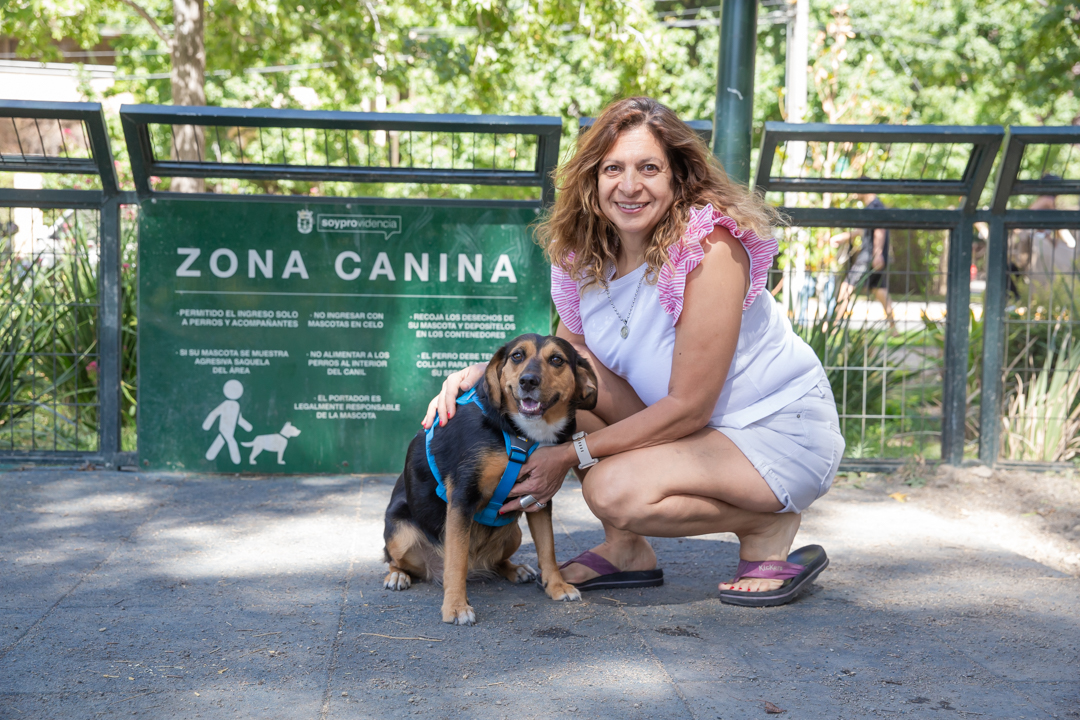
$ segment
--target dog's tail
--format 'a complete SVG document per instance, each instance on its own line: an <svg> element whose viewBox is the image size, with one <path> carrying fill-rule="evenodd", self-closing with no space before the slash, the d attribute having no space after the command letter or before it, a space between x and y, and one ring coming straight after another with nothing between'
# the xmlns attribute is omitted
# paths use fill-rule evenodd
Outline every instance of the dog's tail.
<svg viewBox="0 0 1080 720"><path fill-rule="evenodd" d="M240 445L246 447L253 447L255 443L254 441L250 442L241 442Z"/></svg>

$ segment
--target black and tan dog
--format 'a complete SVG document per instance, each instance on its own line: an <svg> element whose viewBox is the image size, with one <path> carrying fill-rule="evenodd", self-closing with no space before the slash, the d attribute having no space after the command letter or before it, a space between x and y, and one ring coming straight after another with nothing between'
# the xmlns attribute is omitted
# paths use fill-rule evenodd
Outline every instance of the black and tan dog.
<svg viewBox="0 0 1080 720"><path fill-rule="evenodd" d="M567 442L576 429L576 411L595 408L598 382L592 366L561 338L524 334L497 350L475 392L479 403L459 404L453 418L444 426L436 428L430 441L430 452L445 485L447 503L437 495L438 482L431 469L423 430L415 436L408 449L405 467L394 488L385 518L385 556L390 568L383 585L390 590L407 590L415 578L443 582L442 621L466 626L475 623L474 611L467 601L466 582L468 575L500 575L517 584L535 579L535 570L509 561L522 541L517 512L510 523L496 528L474 522L473 515L489 503L509 462L503 432L548 444ZM563 580L555 558L551 504L527 515L547 594L554 600L580 600L579 591Z"/></svg>

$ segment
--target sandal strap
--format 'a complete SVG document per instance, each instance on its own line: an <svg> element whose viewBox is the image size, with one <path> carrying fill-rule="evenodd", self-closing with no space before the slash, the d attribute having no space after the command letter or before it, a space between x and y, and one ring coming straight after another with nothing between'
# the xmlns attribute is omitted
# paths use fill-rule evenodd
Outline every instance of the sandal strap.
<svg viewBox="0 0 1080 720"><path fill-rule="evenodd" d="M752 561L740 560L736 576L731 582L733 583L745 578L772 579L786 580L797 576L805 570L804 565L783 561Z"/></svg>
<svg viewBox="0 0 1080 720"><path fill-rule="evenodd" d="M564 569L569 565L575 563L580 564L592 570L600 575L607 575L620 572L620 570L603 557L591 551L585 551L574 558L565 562L560 565L560 569Z"/></svg>

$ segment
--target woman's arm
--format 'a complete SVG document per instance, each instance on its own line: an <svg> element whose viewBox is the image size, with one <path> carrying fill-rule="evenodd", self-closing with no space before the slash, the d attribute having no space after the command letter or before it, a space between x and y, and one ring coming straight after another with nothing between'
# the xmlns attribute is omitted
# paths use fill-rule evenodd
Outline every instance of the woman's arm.
<svg viewBox="0 0 1080 720"><path fill-rule="evenodd" d="M705 426L713 414L737 346L741 321L743 301L749 288L749 258L741 243L722 228L717 228L705 241L703 262L688 275L684 296L684 306L677 325L668 395L653 405L589 436L587 443L593 457L603 457L633 449L667 443L689 435Z"/></svg>

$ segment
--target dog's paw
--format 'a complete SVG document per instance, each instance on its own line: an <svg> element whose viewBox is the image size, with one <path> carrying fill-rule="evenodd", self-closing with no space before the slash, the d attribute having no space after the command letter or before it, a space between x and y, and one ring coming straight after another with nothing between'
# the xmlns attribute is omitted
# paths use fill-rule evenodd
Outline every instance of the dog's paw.
<svg viewBox="0 0 1080 720"><path fill-rule="evenodd" d="M474 610L471 606L465 604L461 605L444 605L442 609L442 618L444 623L459 625L471 626L476 622Z"/></svg>
<svg viewBox="0 0 1080 720"><path fill-rule="evenodd" d="M411 578L408 573L396 570L388 573L384 579L384 588L396 591L408 589L411 585Z"/></svg>
<svg viewBox="0 0 1080 720"><path fill-rule="evenodd" d="M515 567L512 576L507 578L512 582L517 583L524 583L534 581L537 577L537 572L528 565L522 564Z"/></svg>
<svg viewBox="0 0 1080 720"><path fill-rule="evenodd" d="M562 583L553 583L545 589L550 598L557 601L576 601L581 599L580 591L576 587L564 582Z"/></svg>

